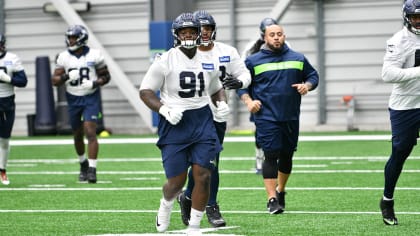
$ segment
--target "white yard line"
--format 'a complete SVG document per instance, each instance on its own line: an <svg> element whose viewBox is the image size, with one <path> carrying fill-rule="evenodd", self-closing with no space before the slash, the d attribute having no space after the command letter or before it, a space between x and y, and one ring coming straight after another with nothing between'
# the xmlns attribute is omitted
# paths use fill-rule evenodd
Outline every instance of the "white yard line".
<svg viewBox="0 0 420 236"><path fill-rule="evenodd" d="M0 192L3 191L161 191L163 187L108 187L104 188L98 187L75 188L57 187L39 187L19 188L1 187ZM374 191L383 190L383 187L288 187L288 191L356 191ZM248 191L252 190L265 191L265 187L220 187L219 190L224 191ZM397 187L396 190L401 191L420 191L420 187Z"/></svg>
<svg viewBox="0 0 420 236"><path fill-rule="evenodd" d="M391 135L334 135L332 136L300 136L298 141L349 141L378 140L391 140ZM51 145L55 144L68 145L72 145L74 140L70 138L68 139L62 139L40 140L31 139L25 140L11 140L10 143L13 146L43 145ZM157 138L99 138L99 143L108 144L148 144L157 142ZM241 136L237 137L225 137L224 142L254 142L255 138L252 136Z"/></svg>
<svg viewBox="0 0 420 236"><path fill-rule="evenodd" d="M38 210L24 209L18 210L16 209L12 210L4 209L0 209L0 213L153 213L153 214L157 213L157 210L72 210L60 209L46 210L36 209ZM372 215L370 214L377 215L382 213L377 212L351 211L286 211L282 214L333 214L340 215L365 214ZM268 214L267 211L234 211L224 210L223 213L230 214ZM420 212L401 212L397 211L398 215L420 215ZM172 212L180 212L176 210Z"/></svg>

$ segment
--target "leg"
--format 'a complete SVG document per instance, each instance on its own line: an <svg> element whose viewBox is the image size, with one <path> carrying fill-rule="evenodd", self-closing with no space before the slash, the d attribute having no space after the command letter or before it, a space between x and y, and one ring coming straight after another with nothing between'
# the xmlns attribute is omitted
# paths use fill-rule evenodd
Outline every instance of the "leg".
<svg viewBox="0 0 420 236"><path fill-rule="evenodd" d="M278 174L278 167L277 161L279 154L278 152L265 152L265 159L263 163L263 173L264 183L267 194L268 202L267 204L267 208L270 214L278 214L283 212L283 210L280 206L278 202L276 194L276 190Z"/></svg>
<svg viewBox="0 0 420 236"><path fill-rule="evenodd" d="M10 180L8 178L6 174L7 163L9 158L10 150L10 139L13 126L15 118L15 110L11 110L7 111L1 111L0 114L0 179L2 184L4 185L8 185L10 184Z"/></svg>
<svg viewBox="0 0 420 236"><path fill-rule="evenodd" d="M10 139L8 138L0 138L0 179L2 184L5 185L9 185L10 183L10 182L6 174L6 171L7 163L10 151L10 147L9 143Z"/></svg>
<svg viewBox="0 0 420 236"><path fill-rule="evenodd" d="M285 206L285 196L286 192L285 189L292 170L292 165L293 151L291 152L287 152L283 151L280 153L280 157L278 163L278 185L276 191L276 195L279 202L279 204L284 210Z"/></svg>
<svg viewBox="0 0 420 236"><path fill-rule="evenodd" d="M262 167L264 159L264 152L258 142L257 143L256 133L254 133L255 137L255 150L256 162L255 166L256 170L256 174L262 174Z"/></svg>
<svg viewBox="0 0 420 236"><path fill-rule="evenodd" d="M194 230L199 229L202 217L205 209L208 202L210 190L210 179L211 171L208 169L201 166L197 164L192 164L193 177L195 181L195 185L192 194L192 201L191 218L189 222L189 228Z"/></svg>
<svg viewBox="0 0 420 236"><path fill-rule="evenodd" d="M417 143L418 134L420 126L420 109L398 111L389 109L390 113L392 136L392 151L390 157L387 162L384 169L384 179L385 177L383 196L380 202L380 207L383 218L383 222L387 225L398 225L398 221L395 216L394 207L394 193L396 185L403 168L404 163Z"/></svg>
<svg viewBox="0 0 420 236"><path fill-rule="evenodd" d="M88 143L88 156L89 166L87 174L87 179L89 183L96 183L97 181L96 171L97 163L97 158L99 147L96 134L96 122L92 121L85 121L84 123L83 121L84 130Z"/></svg>
<svg viewBox="0 0 420 236"><path fill-rule="evenodd" d="M187 172L184 172L179 175L174 177L168 178L162 189L163 197L160 201L160 205L156 219L156 228L158 232L162 232L166 231L169 226L170 222L170 218L175 198L180 192L186 181Z"/></svg>

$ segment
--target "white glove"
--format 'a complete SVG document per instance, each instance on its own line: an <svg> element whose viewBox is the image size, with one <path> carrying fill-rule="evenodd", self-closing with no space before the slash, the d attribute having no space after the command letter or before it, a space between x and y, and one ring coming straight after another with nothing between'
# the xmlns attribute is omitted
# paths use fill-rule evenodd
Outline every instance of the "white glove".
<svg viewBox="0 0 420 236"><path fill-rule="evenodd" d="M89 90L89 89L93 89L94 83L90 80L84 79L81 85L82 88Z"/></svg>
<svg viewBox="0 0 420 236"><path fill-rule="evenodd" d="M230 113L230 109L228 105L225 101L217 101L216 104L217 106L215 110L214 111L214 120L217 122L227 122Z"/></svg>
<svg viewBox="0 0 420 236"><path fill-rule="evenodd" d="M69 79L65 82L71 83L69 82L76 81L80 78L80 73L78 69L74 69L72 70L68 73L69 75Z"/></svg>
<svg viewBox="0 0 420 236"><path fill-rule="evenodd" d="M162 105L159 110L159 114L160 114L165 117L166 120L173 125L177 125L182 118L183 114L183 110L177 109L171 109L165 105Z"/></svg>
<svg viewBox="0 0 420 236"><path fill-rule="evenodd" d="M7 74L3 71L5 70L0 70L0 81L6 82L7 83L11 83L11 77Z"/></svg>

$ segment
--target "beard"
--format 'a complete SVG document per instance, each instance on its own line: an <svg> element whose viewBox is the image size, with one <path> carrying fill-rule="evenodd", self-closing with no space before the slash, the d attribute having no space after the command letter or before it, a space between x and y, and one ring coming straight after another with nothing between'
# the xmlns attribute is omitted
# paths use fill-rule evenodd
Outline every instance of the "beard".
<svg viewBox="0 0 420 236"><path fill-rule="evenodd" d="M271 51L276 52L281 52L283 48L283 43L279 43L281 44L267 44L267 46Z"/></svg>

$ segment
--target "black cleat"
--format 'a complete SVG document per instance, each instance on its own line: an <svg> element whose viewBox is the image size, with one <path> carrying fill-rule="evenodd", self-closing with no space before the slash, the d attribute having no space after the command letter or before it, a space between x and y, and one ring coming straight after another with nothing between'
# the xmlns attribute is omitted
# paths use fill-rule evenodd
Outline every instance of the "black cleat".
<svg viewBox="0 0 420 236"><path fill-rule="evenodd" d="M279 204L278 200L276 198L272 197L273 198L270 198L267 204L267 208L270 214L279 214L283 212L283 208L281 208L281 206Z"/></svg>
<svg viewBox="0 0 420 236"><path fill-rule="evenodd" d="M276 190L276 195L278 202L280 206L284 211L285 208L285 198L286 192L277 192Z"/></svg>
<svg viewBox="0 0 420 236"><path fill-rule="evenodd" d="M192 201L186 197L185 192L183 191L178 195L177 200L180 206L181 216L183 224L187 226L189 225L190 215L191 213Z"/></svg>
<svg viewBox="0 0 420 236"><path fill-rule="evenodd" d="M225 221L221 215L218 204L217 204L213 206L207 206L206 209L206 213L208 220L208 221L212 226L216 228L218 227L222 227L226 226L226 222Z"/></svg>
<svg viewBox="0 0 420 236"><path fill-rule="evenodd" d="M387 225L398 225L398 221L396 217L395 218L394 205L394 200L387 201L382 199L381 199L380 203L380 207L383 219L383 222Z"/></svg>
<svg viewBox="0 0 420 236"><path fill-rule="evenodd" d="M96 183L97 181L96 172L96 168L92 167L90 167L88 168L87 177L88 183Z"/></svg>
<svg viewBox="0 0 420 236"><path fill-rule="evenodd" d="M81 163L80 164L80 168L79 181L83 182L86 181L87 181L88 177L87 176L88 169L89 167L89 163L87 159Z"/></svg>

